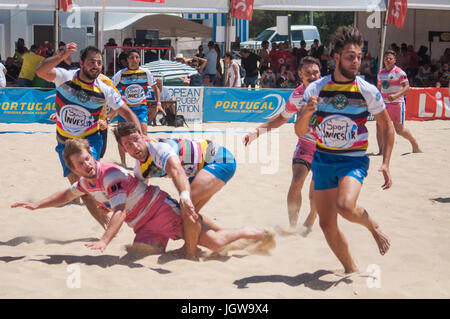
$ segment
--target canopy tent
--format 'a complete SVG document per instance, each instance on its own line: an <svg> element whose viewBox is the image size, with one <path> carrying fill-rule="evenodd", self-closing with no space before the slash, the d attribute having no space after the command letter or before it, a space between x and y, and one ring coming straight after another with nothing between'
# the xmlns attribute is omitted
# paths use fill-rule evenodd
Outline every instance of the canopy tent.
<svg viewBox="0 0 450 319"><path fill-rule="evenodd" d="M176 38L181 37L189 37L212 38L212 28L172 15L160 14L156 14L152 15L146 15L138 19L138 20L125 23L118 23L105 28L104 31L121 30L127 27L132 27L133 33L137 30L146 30L159 29L159 37L172 37Z"/></svg>
<svg viewBox="0 0 450 319"><path fill-rule="evenodd" d="M198 0L165 0L164 4L135 1L130 5L128 0L106 0L105 11L110 12L166 13L224 13L229 11L229 0L216 0L212 1ZM350 0L254 0L254 10L274 10L297 11L367 11L375 9L382 11L386 11L386 2L383 0L360 0L358 1ZM2 0L0 4L0 10L32 10L51 11L55 10L57 0L41 0L37 1L23 0ZM450 1L446 0L408 0L408 9L421 9L450 10ZM101 12L102 8L102 0L72 0L78 6L81 11Z"/></svg>

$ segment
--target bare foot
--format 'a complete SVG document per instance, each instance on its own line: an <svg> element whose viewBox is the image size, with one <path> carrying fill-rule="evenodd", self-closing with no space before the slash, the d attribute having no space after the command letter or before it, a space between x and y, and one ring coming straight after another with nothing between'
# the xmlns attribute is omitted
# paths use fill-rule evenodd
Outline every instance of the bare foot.
<svg viewBox="0 0 450 319"><path fill-rule="evenodd" d="M423 152L418 146L412 149L414 150L411 152L416 153L423 153Z"/></svg>
<svg viewBox="0 0 450 319"><path fill-rule="evenodd" d="M278 234L282 236L288 236L295 235L297 234L297 230L295 227L291 227L287 228L277 225L274 228L274 229L276 232Z"/></svg>
<svg viewBox="0 0 450 319"><path fill-rule="evenodd" d="M389 249L391 244L390 243L389 237L382 232L379 227L376 227L372 233L373 236L379 248L380 254L384 256Z"/></svg>

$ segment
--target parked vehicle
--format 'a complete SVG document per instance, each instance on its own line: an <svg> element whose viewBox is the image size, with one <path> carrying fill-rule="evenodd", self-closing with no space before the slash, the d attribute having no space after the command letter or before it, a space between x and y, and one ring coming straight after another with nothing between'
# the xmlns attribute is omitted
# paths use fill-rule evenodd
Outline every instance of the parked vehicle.
<svg viewBox="0 0 450 319"><path fill-rule="evenodd" d="M309 49L315 38L320 41L320 36L317 27L312 25L291 25L291 39L292 47L300 47L300 42L304 39L307 45L307 49ZM245 48L257 50L257 49L261 48L262 41L267 40L271 43L274 42L283 42L289 39L287 35L278 35L276 25L275 27L271 27L264 30L254 39L248 40L250 41L241 42L241 48Z"/></svg>

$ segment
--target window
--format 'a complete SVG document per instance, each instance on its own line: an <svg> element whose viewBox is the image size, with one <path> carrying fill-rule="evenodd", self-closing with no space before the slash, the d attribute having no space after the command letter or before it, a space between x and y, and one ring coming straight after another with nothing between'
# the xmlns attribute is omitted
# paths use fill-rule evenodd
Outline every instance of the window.
<svg viewBox="0 0 450 319"><path fill-rule="evenodd" d="M288 36L286 35L281 35L277 34L272 38L271 42L283 42L288 40Z"/></svg>
<svg viewBox="0 0 450 319"><path fill-rule="evenodd" d="M264 41L269 39L275 31L266 29L267 30L262 31L256 38L255 40L258 41Z"/></svg>
<svg viewBox="0 0 450 319"><path fill-rule="evenodd" d="M303 30L304 38L304 39L309 40L320 39L320 37L317 31L318 30L310 29L308 30Z"/></svg>
<svg viewBox="0 0 450 319"><path fill-rule="evenodd" d="M304 39L303 36L303 32L305 31L299 30L295 30L291 32L292 41L300 41Z"/></svg>

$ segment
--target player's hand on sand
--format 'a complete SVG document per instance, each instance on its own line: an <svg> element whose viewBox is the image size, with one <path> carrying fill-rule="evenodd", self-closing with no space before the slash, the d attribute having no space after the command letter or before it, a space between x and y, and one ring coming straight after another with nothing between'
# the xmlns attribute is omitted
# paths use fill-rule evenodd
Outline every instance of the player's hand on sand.
<svg viewBox="0 0 450 319"><path fill-rule="evenodd" d="M392 185L392 181L389 169L387 165L383 164L380 168L379 170L383 175L385 183L382 185L382 189L384 190L389 189Z"/></svg>
<svg viewBox="0 0 450 319"><path fill-rule="evenodd" d="M26 208L30 210L34 210L38 208L38 204L37 203L27 202L18 202L13 204L12 203L11 208L23 207Z"/></svg>
<svg viewBox="0 0 450 319"><path fill-rule="evenodd" d="M85 244L86 247L91 249L94 250L99 250L103 253L107 246L107 244L102 240L98 240L100 241Z"/></svg>
<svg viewBox="0 0 450 319"><path fill-rule="evenodd" d="M180 200L180 206L182 213L186 216L188 216L191 221L191 222L196 223L199 217L195 210L195 208L191 200L189 199L183 199L185 200Z"/></svg>
<svg viewBox="0 0 450 319"><path fill-rule="evenodd" d="M246 134L244 138L243 139L244 146L248 146L250 143L258 138L258 136L257 132L253 132Z"/></svg>

